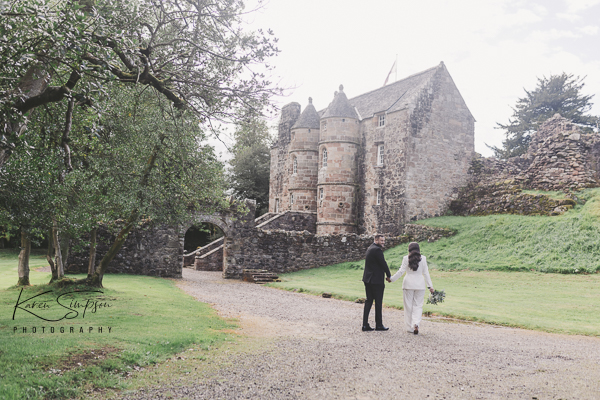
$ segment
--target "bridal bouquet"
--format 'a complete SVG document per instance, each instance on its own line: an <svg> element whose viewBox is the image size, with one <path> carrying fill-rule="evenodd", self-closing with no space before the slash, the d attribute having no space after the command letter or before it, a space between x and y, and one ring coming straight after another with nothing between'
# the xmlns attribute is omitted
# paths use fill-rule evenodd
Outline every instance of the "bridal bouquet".
<svg viewBox="0 0 600 400"><path fill-rule="evenodd" d="M436 305L443 302L445 298L445 292L444 290L438 291L439 290L434 290L434 291L429 297L427 301L427 304L431 304Z"/></svg>

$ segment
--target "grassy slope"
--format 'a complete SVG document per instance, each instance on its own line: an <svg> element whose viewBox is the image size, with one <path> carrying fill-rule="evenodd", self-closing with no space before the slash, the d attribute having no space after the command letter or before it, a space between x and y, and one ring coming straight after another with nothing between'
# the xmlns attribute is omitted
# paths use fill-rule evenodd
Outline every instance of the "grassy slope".
<svg viewBox="0 0 600 400"><path fill-rule="evenodd" d="M420 221L425 225L448 227L457 230L456 236L433 243L421 243L421 252L428 257L435 288L447 290L446 302L437 306L425 305L425 311L467 319L547 331L594 335L600 335L600 274L586 274L600 271L600 189L592 189L582 193L588 200L584 206L579 206L563 215L554 217L527 217L515 215L500 215L480 217L443 217ZM352 300L364 296L364 289L361 282L363 262L354 262L283 275L283 282L273 285L281 288L303 290L315 293L331 292L340 298ZM401 283L387 285L384 301L388 306L402 307ZM407 251L406 244L384 252L394 274ZM564 274L545 274L540 272L560 272Z"/></svg>
<svg viewBox="0 0 600 400"><path fill-rule="evenodd" d="M533 217L513 215L496 215L481 217L441 217L420 221L422 224L452 228L459 232L453 237L433 243L421 243L421 252L428 256L428 262L432 267L445 270L488 270L558 272L563 273L591 273L600 271L600 189L592 189L583 193L589 199L584 206L579 206L561 216L549 217ZM387 255L389 261L399 264L406 250L401 246L389 251Z"/></svg>
<svg viewBox="0 0 600 400"><path fill-rule="evenodd" d="M79 318L57 322L45 322L21 310L17 310L16 319L12 320L14 306L20 291L14 288L0 290L0 399L27 398L58 398L82 396L88 391L100 388L122 388L128 385L127 375L137 367L154 364L190 347L195 347L199 351L192 353L199 358L214 343L222 342L231 336L220 331L233 326L220 319L210 307L181 292L170 280L142 276L108 275L104 278L103 298L113 307ZM16 264L16 258L6 254L0 266L0 287L5 288L15 283L16 272L6 265ZM23 298L47 290L47 286L33 286L24 291ZM87 330L91 327L103 326L103 333L78 333L80 326ZM109 356L102 360L90 359L91 350L100 355L103 349L109 352ZM68 360L73 357L83 357L82 365L70 365ZM46 283L50 277L49 273L39 273L36 279ZM67 329L73 325L76 333L57 333L61 326ZM40 333L42 326L56 328L56 333ZM28 327L27 334L20 333L22 327ZM38 332L33 334L30 328L35 326ZM18 333L14 333L14 326L20 327ZM112 327L112 333L107 333L107 326Z"/></svg>

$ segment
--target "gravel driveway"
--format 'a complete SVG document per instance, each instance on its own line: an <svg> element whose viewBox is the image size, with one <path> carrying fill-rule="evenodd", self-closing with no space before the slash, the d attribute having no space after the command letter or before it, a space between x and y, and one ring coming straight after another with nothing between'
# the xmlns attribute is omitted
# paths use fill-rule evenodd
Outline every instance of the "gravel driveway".
<svg viewBox="0 0 600 400"><path fill-rule="evenodd" d="M456 323L435 319L424 319L418 336L403 331L403 311L383 308L383 322L391 329L386 332L361 332L362 305L334 299L327 299L279 290L233 280L223 280L219 272L200 272L185 268L179 287L199 300L213 305L222 316L239 318L241 326L240 332L250 336L269 337L269 346L257 353L232 355L226 366L197 382L189 382L184 386L150 388L128 395L128 399L182 398L197 399L428 399L600 399L600 338L553 334L470 323Z"/></svg>

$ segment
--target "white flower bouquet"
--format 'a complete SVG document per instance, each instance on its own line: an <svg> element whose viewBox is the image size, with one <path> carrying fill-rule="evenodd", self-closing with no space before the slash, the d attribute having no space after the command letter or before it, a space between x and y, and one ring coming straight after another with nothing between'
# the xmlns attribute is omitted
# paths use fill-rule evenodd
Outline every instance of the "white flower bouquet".
<svg viewBox="0 0 600 400"><path fill-rule="evenodd" d="M439 290L434 290L434 292L430 294L429 298L427 300L427 304L431 304L436 305L440 303L444 302L445 296L445 292L444 290L438 291Z"/></svg>

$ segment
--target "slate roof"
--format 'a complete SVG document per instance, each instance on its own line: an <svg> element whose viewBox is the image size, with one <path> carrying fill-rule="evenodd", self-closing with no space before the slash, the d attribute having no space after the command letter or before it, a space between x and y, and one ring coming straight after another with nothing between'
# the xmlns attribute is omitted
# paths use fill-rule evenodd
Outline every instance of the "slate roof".
<svg viewBox="0 0 600 400"><path fill-rule="evenodd" d="M312 98L309 98L309 103L291 129L299 128L320 129L320 117L312 103Z"/></svg>
<svg viewBox="0 0 600 400"><path fill-rule="evenodd" d="M348 100L343 90L343 86L341 84L338 91L340 92L336 92L333 100L323 114L321 118L336 117L343 117L359 119L355 109Z"/></svg>
<svg viewBox="0 0 600 400"><path fill-rule="evenodd" d="M348 100L343 92L341 92L347 103L344 102L344 115L331 115L343 113L337 109L331 110L332 106L338 107L337 101L339 93L337 91L332 103L325 109L318 112L321 118L329 116L350 116L350 106L358 113L358 119L361 120L373 117L376 113L380 113L384 112L389 113L401 110L407 108L411 102L415 99L436 73L440 69L445 70L445 64L442 62L436 66L415 74L403 79L355 97ZM338 100L341 102L342 98Z"/></svg>
<svg viewBox="0 0 600 400"><path fill-rule="evenodd" d="M384 112L394 112L406 108L413 97L415 97L433 76L438 68L443 67L443 62L439 65L385 86L350 99L349 102L357 109L361 119L372 117L375 113Z"/></svg>

